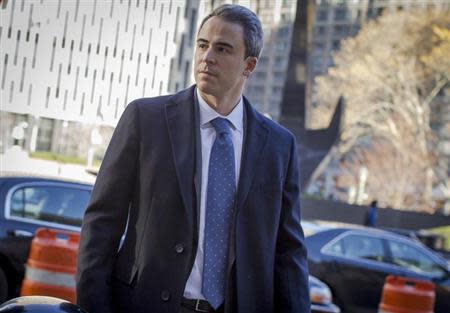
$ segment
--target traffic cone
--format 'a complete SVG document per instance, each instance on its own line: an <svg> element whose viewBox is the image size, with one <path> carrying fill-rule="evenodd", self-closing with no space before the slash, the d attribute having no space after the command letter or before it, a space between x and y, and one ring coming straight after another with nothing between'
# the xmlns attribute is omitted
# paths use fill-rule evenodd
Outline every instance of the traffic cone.
<svg viewBox="0 0 450 313"><path fill-rule="evenodd" d="M75 283L76 263L80 237L79 233L45 228L41 228L37 230L31 246L30 254L27 262L25 276L21 290L21 296L27 296L36 295L57 297L75 303L76 299Z"/></svg>
<svg viewBox="0 0 450 313"><path fill-rule="evenodd" d="M379 308L379 313L433 313L435 297L435 289L434 284L428 281L425 281L409 278L389 275L386 279L383 289L382 299Z"/></svg>

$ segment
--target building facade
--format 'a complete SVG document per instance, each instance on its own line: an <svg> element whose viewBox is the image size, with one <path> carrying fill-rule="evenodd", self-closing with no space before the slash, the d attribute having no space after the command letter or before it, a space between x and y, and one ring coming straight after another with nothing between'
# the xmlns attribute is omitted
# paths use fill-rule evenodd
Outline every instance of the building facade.
<svg viewBox="0 0 450 313"><path fill-rule="evenodd" d="M1 147L3 151L15 142L11 131L16 127L24 129L25 137L20 142L25 149L84 155L86 148L80 141L87 140L87 146L91 145L90 134L107 133L103 145L107 144L111 132L127 104L135 98L157 96L184 88L191 83L191 71L192 45L198 12L199 1L163 0L121 0L99 1L71 0L50 0L10 1L1 2L0 40L1 44Z"/></svg>

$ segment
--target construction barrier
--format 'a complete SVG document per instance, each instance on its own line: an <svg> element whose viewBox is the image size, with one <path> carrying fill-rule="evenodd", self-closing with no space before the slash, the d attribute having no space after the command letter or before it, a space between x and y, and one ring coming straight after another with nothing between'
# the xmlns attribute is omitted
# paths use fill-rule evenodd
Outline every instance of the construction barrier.
<svg viewBox="0 0 450 313"><path fill-rule="evenodd" d="M410 278L389 275L385 281L381 302L379 306L379 313L433 313L435 297L435 289L434 284L428 281L424 281Z"/></svg>
<svg viewBox="0 0 450 313"><path fill-rule="evenodd" d="M21 296L25 296L38 295L55 297L67 300L73 303L76 303L75 279L77 255L80 237L79 233L45 228L41 228L36 231L35 237L32 242L24 279L21 290Z"/></svg>

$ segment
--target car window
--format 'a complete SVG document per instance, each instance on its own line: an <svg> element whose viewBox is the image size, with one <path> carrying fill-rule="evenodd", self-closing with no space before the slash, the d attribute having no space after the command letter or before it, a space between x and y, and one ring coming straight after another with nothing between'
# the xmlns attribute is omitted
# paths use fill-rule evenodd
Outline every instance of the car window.
<svg viewBox="0 0 450 313"><path fill-rule="evenodd" d="M326 248L325 252L343 256L350 258L355 258L373 260L381 262L385 260L385 255L384 253L382 239L374 237L356 234L350 234L343 237L331 245Z"/></svg>
<svg viewBox="0 0 450 313"><path fill-rule="evenodd" d="M16 217L30 218L37 220L75 226L81 226L82 218L91 193L87 190L67 187L49 186L31 186L18 189L13 193L11 198L10 215Z"/></svg>
<svg viewBox="0 0 450 313"><path fill-rule="evenodd" d="M441 276L445 274L444 270L434 260L419 249L408 244L396 241L390 240L388 244L392 257L392 262L397 265L404 267L415 272L422 273L433 274L431 275Z"/></svg>

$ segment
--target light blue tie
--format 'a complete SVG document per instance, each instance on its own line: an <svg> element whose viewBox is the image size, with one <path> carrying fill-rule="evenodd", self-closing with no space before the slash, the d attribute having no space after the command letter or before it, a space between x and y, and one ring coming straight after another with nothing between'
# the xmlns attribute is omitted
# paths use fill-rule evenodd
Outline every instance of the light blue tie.
<svg viewBox="0 0 450 313"><path fill-rule="evenodd" d="M229 236L232 216L235 200L236 187L235 182L235 163L234 150L228 121L223 118L216 118L210 122L214 126L216 133L216 138L212 147L210 157L208 177L204 239L204 261L202 291L206 299L214 309L218 308L224 300L226 278Z"/></svg>

